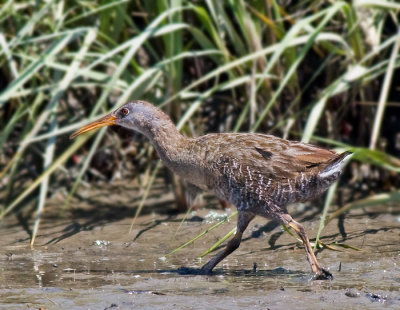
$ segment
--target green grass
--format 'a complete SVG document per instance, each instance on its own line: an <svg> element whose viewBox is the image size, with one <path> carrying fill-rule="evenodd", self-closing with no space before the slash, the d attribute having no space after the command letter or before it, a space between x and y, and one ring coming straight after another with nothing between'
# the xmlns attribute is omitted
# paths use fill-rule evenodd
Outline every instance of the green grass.
<svg viewBox="0 0 400 310"><path fill-rule="evenodd" d="M380 142L387 101L396 94L394 82L400 65L398 21L400 7L395 1L355 1L353 5L343 1L322 2L307 0L295 5L282 6L280 2L272 0L190 1L183 0L131 1L10 1L0 4L0 29L8 29L0 34L1 83L0 88L0 219L11 213L22 213L34 206L37 213L32 239L33 245L47 197L68 179L66 206L87 174L91 161L100 148L106 147L117 138L103 130L71 142L67 135L88 121L133 99L146 99L164 108L185 134L198 135L211 131L248 131L271 132L276 135L306 141L321 141L331 147L343 144L342 124L365 123L366 129L355 128L346 138L345 147L356 151L355 160L399 172L399 160L389 156ZM70 157L80 154L85 150L84 159L77 165ZM210 118L205 111L229 111L229 115L214 115ZM375 106L356 105L361 101L375 102ZM147 194L152 182L141 185ZM119 159L124 158L123 149L119 148ZM324 213L328 216L330 208L327 202ZM147 162L151 163L151 152L147 152ZM31 173L27 166L34 167L35 173Z"/></svg>

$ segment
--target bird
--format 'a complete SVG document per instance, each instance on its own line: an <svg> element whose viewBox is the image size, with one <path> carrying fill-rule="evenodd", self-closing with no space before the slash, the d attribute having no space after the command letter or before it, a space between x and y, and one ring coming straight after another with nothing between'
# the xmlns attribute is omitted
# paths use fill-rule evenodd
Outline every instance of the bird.
<svg viewBox="0 0 400 310"><path fill-rule="evenodd" d="M275 136L257 133L212 133L194 138L185 136L180 133L168 115L159 108L146 101L136 100L127 103L109 114L78 129L69 137L72 139L82 134L104 126L118 125L140 133L149 139L163 162L167 167L182 178L194 194L205 191L213 194L222 200L233 204L238 210L236 234L230 239L225 248L212 257L199 271L205 274L211 274L215 266L239 247L244 232L256 215L282 223L292 228L301 239L312 271L314 279L333 279L330 271L320 265L314 253L304 227L290 216L287 210L289 204L307 201L320 195L330 187L341 175L344 167L353 154L347 151L342 154L310 144L283 139Z"/></svg>

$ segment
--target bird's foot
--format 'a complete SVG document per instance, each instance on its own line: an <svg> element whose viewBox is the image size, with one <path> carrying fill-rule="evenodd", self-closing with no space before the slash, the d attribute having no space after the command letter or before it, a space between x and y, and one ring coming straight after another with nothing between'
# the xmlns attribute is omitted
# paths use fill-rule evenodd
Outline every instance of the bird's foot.
<svg viewBox="0 0 400 310"><path fill-rule="evenodd" d="M204 265L203 267L199 269L199 273L203 275L211 275L212 273L212 269L206 267L208 266Z"/></svg>
<svg viewBox="0 0 400 310"><path fill-rule="evenodd" d="M178 274L183 275L207 275L210 274L206 272L201 269L197 268L183 267L181 267L177 269Z"/></svg>
<svg viewBox="0 0 400 310"><path fill-rule="evenodd" d="M317 280L331 280L333 279L333 275L327 270L323 268L321 268L321 270L315 274L314 279Z"/></svg>
<svg viewBox="0 0 400 310"><path fill-rule="evenodd" d="M210 260L209 262L202 266L199 270L200 273L204 275L211 275L212 273L212 271L215 266Z"/></svg>
<svg viewBox="0 0 400 310"><path fill-rule="evenodd" d="M211 275L212 273L212 269L208 268L204 268L207 266L205 264L202 268L198 268L182 267L178 268L177 271L180 275Z"/></svg>
<svg viewBox="0 0 400 310"><path fill-rule="evenodd" d="M210 275L212 274L212 270L200 268L199 270L199 274L202 275Z"/></svg>

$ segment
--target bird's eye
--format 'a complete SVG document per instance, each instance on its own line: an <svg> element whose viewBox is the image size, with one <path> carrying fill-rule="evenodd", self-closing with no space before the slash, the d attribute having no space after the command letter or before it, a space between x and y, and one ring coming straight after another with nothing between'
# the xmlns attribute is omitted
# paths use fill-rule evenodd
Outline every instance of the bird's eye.
<svg viewBox="0 0 400 310"><path fill-rule="evenodd" d="M121 111L124 116L128 115L129 113L129 109L127 108L122 108Z"/></svg>

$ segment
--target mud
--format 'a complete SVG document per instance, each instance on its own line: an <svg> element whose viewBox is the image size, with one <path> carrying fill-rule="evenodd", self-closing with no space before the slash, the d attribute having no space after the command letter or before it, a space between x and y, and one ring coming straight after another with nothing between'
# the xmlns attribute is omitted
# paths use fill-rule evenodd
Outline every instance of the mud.
<svg viewBox="0 0 400 310"><path fill-rule="evenodd" d="M351 211L342 221L334 220L324 229L322 241L326 243L337 241L361 249L323 250L318 252L318 260L334 274L332 281L314 281L302 247L293 237L283 232L280 225L258 218L250 224L240 248L220 264L211 276L197 275L189 270L201 267L213 254L199 260L200 255L235 226L235 218L213 231L186 248L165 258L166 253L213 225L213 215L228 215L235 211L202 208L189 214L182 224L183 214L173 215L174 200L171 194L165 192L162 186L156 187L144 211L135 224L131 234L129 230L140 197L135 191L119 186L110 186L89 190L83 189L71 208L61 213L63 197L55 197L48 203L34 250L29 245L31 222L27 223L12 217L6 218L0 225L0 309L241 309L249 307L253 309L339 309L400 309L400 206L390 205ZM292 216L303 223L310 237L315 237L318 228L320 212L314 202L304 207L292 207ZM217 201L205 199L210 206L218 207Z"/></svg>

